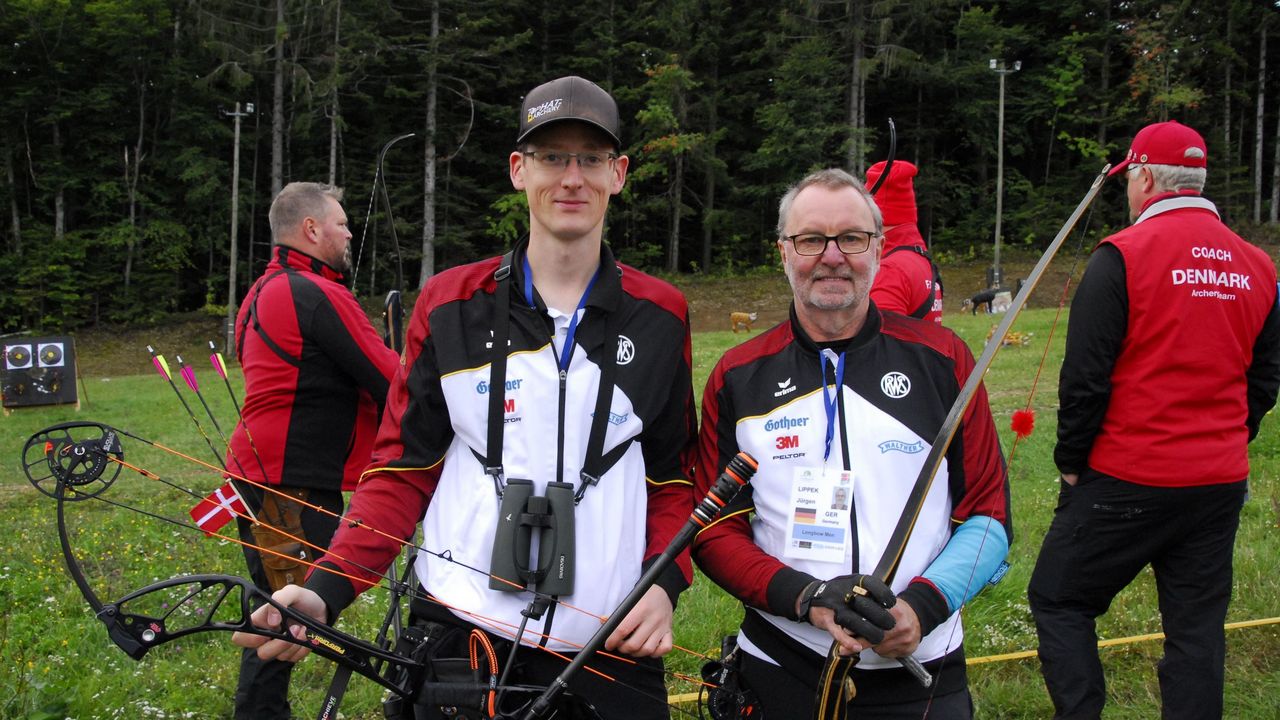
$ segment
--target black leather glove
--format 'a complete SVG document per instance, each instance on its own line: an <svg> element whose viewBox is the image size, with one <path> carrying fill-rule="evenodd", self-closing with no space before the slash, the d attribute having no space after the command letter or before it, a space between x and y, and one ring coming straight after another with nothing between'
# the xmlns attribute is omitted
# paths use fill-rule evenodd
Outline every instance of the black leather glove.
<svg viewBox="0 0 1280 720"><path fill-rule="evenodd" d="M835 612L835 622L852 634L866 639L875 645L883 641L885 631L895 627L895 620L888 610L896 603L896 597L889 587L874 576L855 574L842 576L823 581L815 581L805 588L800 597L799 616L804 622L809 622L809 610L814 606L829 608Z"/></svg>

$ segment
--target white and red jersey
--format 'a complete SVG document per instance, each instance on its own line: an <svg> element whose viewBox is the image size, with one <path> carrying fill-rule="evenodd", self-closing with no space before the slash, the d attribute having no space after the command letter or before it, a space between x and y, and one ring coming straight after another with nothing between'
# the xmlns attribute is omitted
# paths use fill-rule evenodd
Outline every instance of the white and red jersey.
<svg viewBox="0 0 1280 720"><path fill-rule="evenodd" d="M512 266L508 355L504 387L502 464L507 478L530 479L539 495L550 481L564 481L578 488L604 362L618 362L603 450L612 463L585 493L575 512L576 576L574 594L562 597L569 604L603 617L612 612L688 519L693 507L688 471L692 460L695 418L691 382L691 350L686 300L673 286L615 261L607 248L602 248L601 270L585 302L562 392L553 333L559 332L540 300L531 307L521 294L523 245L519 246ZM485 468L492 349L499 257L444 271L428 281L414 309L408 331L404 363L391 388L373 459L352 499L348 515L395 537L410 537L421 521L424 549L450 555L455 563L421 551L417 556L417 576L425 589L466 621L502 631L517 627L532 597L527 593L490 591L488 574L501 501ZM363 529L342 526L322 561L374 583L366 568L385 569L401 546ZM539 632L555 637L546 646L557 651L576 651L600 626L599 618L559 608L529 623L526 642L537 643ZM333 608L342 609L364 588L331 573L313 572L307 582ZM657 582L674 597L692 581L692 567L686 552ZM606 321L618 334L606 338Z"/></svg>
<svg viewBox="0 0 1280 720"><path fill-rule="evenodd" d="M781 632L808 648L819 659L832 643L827 631L793 620L795 599L810 580L875 570L933 442L975 363L969 349L953 332L934 323L878 311L873 302L864 328L844 347L846 371L830 417L823 390L834 378L819 346L804 334L793 314L792 319L727 352L714 369L704 392L694 495L707 489L736 452L748 451L760 464L751 484L754 513L732 512L698 535L693 554L703 572L749 607L759 609L771 628L744 626L739 642L750 653L769 658L755 629ZM947 545L956 527L974 516L990 517L1011 541L1012 529L1006 470L984 388L980 388L968 408L926 499L891 586L898 593L915 584ZM840 563L786 557L788 519L796 512L790 495L797 469L827 466L853 470L853 542ZM952 611L923 641L915 656L926 663L961 647L960 613ZM858 667L873 669L896 667L896 662L866 650ZM833 424L831 451L825 452L828 421Z"/></svg>

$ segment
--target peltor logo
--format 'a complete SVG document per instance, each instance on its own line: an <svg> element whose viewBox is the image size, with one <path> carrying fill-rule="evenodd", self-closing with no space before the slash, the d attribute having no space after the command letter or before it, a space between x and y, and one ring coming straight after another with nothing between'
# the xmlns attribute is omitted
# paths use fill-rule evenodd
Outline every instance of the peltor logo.
<svg viewBox="0 0 1280 720"><path fill-rule="evenodd" d="M909 378L901 372L894 371L888 373L883 376L880 382L880 387L883 393L888 397L896 399L902 398L908 395L911 388L911 384Z"/></svg>

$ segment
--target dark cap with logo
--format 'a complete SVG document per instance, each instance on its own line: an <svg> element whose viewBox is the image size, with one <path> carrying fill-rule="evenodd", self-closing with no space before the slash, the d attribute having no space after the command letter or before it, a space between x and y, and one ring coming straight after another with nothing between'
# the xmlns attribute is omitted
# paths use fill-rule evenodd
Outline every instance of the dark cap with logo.
<svg viewBox="0 0 1280 720"><path fill-rule="evenodd" d="M1137 164L1149 164L1204 168L1207 164L1207 153L1205 141L1196 130L1175 121L1168 121L1147 125L1137 133L1125 158L1115 165L1108 174L1114 176Z"/></svg>
<svg viewBox="0 0 1280 720"><path fill-rule="evenodd" d="M619 115L616 103L610 95L596 84L577 76L566 76L540 85L527 94L522 104L517 140L517 144L524 142L531 132L552 123L567 120L575 120L596 126L608 135L616 147L621 147L619 136Z"/></svg>

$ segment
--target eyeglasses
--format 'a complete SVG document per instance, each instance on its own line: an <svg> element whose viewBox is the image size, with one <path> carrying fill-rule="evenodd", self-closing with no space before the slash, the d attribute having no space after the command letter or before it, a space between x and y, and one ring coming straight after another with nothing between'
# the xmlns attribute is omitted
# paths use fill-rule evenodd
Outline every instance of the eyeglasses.
<svg viewBox="0 0 1280 720"><path fill-rule="evenodd" d="M521 154L532 159L532 165L540 169L548 171L561 171L567 169L572 159L577 159L580 170L585 173L599 172L605 170L611 162L619 157L618 153L606 152L595 152L573 153L555 150L527 150Z"/></svg>
<svg viewBox="0 0 1280 720"><path fill-rule="evenodd" d="M1132 164L1127 167L1125 171L1125 175L1127 176L1136 171L1146 166L1141 164Z"/></svg>
<svg viewBox="0 0 1280 720"><path fill-rule="evenodd" d="M803 233L784 237L792 243L798 255L807 256L815 256L823 254L830 242L835 242L838 249L844 254L849 255L858 254L864 252L870 247L871 240L878 235L872 231L850 230L835 236L828 236L816 233Z"/></svg>

